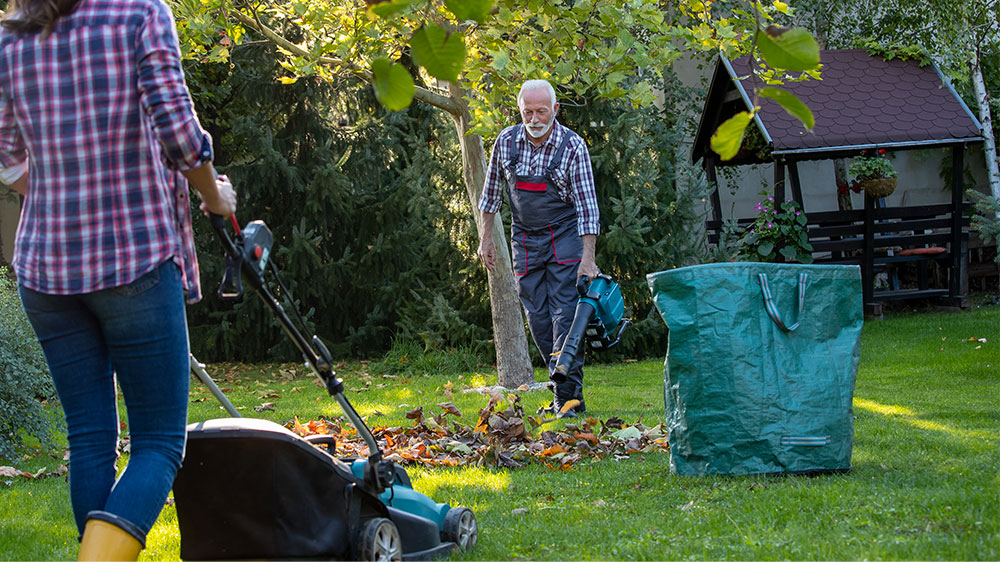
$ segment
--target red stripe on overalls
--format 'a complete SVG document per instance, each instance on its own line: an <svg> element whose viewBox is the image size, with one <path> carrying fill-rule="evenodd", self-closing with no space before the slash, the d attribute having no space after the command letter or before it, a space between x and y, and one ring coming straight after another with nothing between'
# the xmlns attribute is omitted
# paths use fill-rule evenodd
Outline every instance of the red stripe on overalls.
<svg viewBox="0 0 1000 562"><path fill-rule="evenodd" d="M547 188L546 183L541 183L525 182L517 181L516 184L516 188L520 190L538 192L544 192Z"/></svg>
<svg viewBox="0 0 1000 562"><path fill-rule="evenodd" d="M526 232L522 234L522 247L524 250L525 257L524 260L524 267L523 272L519 273L514 271L515 276L522 276L527 274L528 264L528 253L526 245L526 236L527 236Z"/></svg>
<svg viewBox="0 0 1000 562"><path fill-rule="evenodd" d="M553 255L557 264L566 264L576 262L580 262L582 259L573 259L564 261L560 261L556 249L554 238L554 232L551 226L549 226L550 234L550 238L553 250Z"/></svg>

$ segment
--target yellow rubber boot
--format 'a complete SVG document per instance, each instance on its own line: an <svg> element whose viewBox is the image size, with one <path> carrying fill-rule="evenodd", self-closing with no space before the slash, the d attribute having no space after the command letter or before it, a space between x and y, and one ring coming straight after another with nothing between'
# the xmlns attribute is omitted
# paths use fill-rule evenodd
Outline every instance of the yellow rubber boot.
<svg viewBox="0 0 1000 562"><path fill-rule="evenodd" d="M105 521L91 518L87 520L81 544L78 561L136 561L143 545L131 534L120 527Z"/></svg>

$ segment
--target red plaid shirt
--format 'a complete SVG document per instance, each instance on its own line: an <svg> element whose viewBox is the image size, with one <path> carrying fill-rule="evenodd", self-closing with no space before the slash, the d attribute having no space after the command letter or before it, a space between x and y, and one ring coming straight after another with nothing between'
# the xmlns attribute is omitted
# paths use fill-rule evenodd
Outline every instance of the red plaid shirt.
<svg viewBox="0 0 1000 562"><path fill-rule="evenodd" d="M563 200L574 204L576 209L578 232L580 236L600 233L600 215L590 157L586 144L581 137L556 121L553 125L552 132L541 146L535 147L522 131L524 125L516 125L505 128L495 142L486 174L486 179L478 206L483 212L498 213L502 204L504 189L507 184L509 171L506 167L512 157L508 154L511 135L517 135L514 141L515 149L520 151L517 167L518 175L542 175L559 148L564 134L571 135L561 162L555 169L553 179Z"/></svg>
<svg viewBox="0 0 1000 562"><path fill-rule="evenodd" d="M29 160L29 184L16 237L14 267L20 283L35 291L51 294L79 294L128 284L169 258L181 266L189 303L201 298L191 225L188 185L177 171L193 169L212 157L211 139L199 124L184 80L173 14L161 0L82 0L72 14L59 20L51 36L42 41L39 34L18 34L0 30L0 167L10 167Z"/></svg>

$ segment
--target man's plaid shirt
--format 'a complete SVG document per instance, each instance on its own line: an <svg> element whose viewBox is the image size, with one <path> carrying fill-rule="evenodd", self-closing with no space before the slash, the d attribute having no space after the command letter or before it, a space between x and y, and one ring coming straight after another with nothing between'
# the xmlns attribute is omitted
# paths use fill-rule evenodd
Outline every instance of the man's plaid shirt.
<svg viewBox="0 0 1000 562"><path fill-rule="evenodd" d="M561 161L556 167L552 178L558 188L560 197L565 201L574 204L577 212L578 235L600 234L599 211L591 162L586 144L581 137L556 121L553 125L552 132L543 144L536 148L526 137L523 125L517 125L505 128L499 135L494 145L479 206L484 212L497 213L502 205L502 195L507 185L510 139L515 134L514 142L515 150L520 150L516 173L521 176L542 175L557 151L564 135L571 135Z"/></svg>

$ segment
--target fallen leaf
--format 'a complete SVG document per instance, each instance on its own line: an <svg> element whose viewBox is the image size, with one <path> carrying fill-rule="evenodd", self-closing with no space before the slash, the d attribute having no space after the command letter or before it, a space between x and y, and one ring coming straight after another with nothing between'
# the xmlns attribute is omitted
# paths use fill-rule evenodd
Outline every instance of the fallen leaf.
<svg viewBox="0 0 1000 562"><path fill-rule="evenodd" d="M517 508L513 510L512 510L511 514L514 515L521 515L525 514L529 512L529 508Z"/></svg>
<svg viewBox="0 0 1000 562"><path fill-rule="evenodd" d="M422 407L418 407L406 413L405 416L408 419L412 419L416 420L416 423L423 423L424 419L424 416Z"/></svg>
<svg viewBox="0 0 1000 562"><path fill-rule="evenodd" d="M275 411L275 402L267 402L254 407L254 410L258 412L267 411Z"/></svg>
<svg viewBox="0 0 1000 562"><path fill-rule="evenodd" d="M612 429L621 429L624 425L624 421L616 417L612 417L607 420L604 424L605 427Z"/></svg>
<svg viewBox="0 0 1000 562"><path fill-rule="evenodd" d="M462 415L458 408L451 402L445 402L436 404L444 410L446 414L452 414L460 418Z"/></svg>
<svg viewBox="0 0 1000 562"><path fill-rule="evenodd" d="M294 419L294 424L291 430L299 436L304 437L311 434L307 426L302 426L296 416Z"/></svg>
<svg viewBox="0 0 1000 562"><path fill-rule="evenodd" d="M621 429L613 433L612 436L616 439L625 441L632 440L636 440L642 437L640 430L634 426Z"/></svg>
<svg viewBox="0 0 1000 562"><path fill-rule="evenodd" d="M560 413L566 413L581 404L580 400L573 399L566 402L560 409Z"/></svg>

